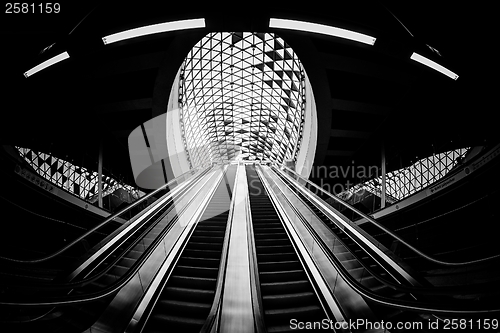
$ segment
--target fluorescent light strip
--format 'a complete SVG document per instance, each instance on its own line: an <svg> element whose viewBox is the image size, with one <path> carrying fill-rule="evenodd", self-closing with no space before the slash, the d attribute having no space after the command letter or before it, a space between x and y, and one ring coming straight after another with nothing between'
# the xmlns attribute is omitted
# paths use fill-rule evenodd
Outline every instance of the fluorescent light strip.
<svg viewBox="0 0 500 333"><path fill-rule="evenodd" d="M66 52L64 52L47 60L36 66L24 73L24 75L26 78L50 66L61 61L69 58L69 54Z"/></svg>
<svg viewBox="0 0 500 333"><path fill-rule="evenodd" d="M200 28L205 28L205 19L203 18L201 19L194 19L169 22L158 24L146 26L129 30L106 36L102 38L104 44L109 44L127 39L148 35L153 34L171 31L187 29Z"/></svg>
<svg viewBox="0 0 500 333"><path fill-rule="evenodd" d="M455 80L457 80L459 76L453 72L433 61L419 54L414 52L411 56L410 58L435 70Z"/></svg>
<svg viewBox="0 0 500 333"><path fill-rule="evenodd" d="M329 35L331 36L343 38L367 44L374 45L376 38L363 34L352 31L330 26L319 24L307 22L292 20L271 18L269 23L270 28L280 28L287 29L298 30Z"/></svg>

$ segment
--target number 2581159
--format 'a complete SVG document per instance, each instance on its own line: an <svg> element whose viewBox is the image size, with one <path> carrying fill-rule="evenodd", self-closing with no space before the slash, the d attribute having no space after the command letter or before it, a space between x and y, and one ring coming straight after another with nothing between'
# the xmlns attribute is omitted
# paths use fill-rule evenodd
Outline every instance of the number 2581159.
<svg viewBox="0 0 500 333"><path fill-rule="evenodd" d="M59 3L5 3L5 13L8 14L30 14L28 13L35 14L39 13L42 14L49 14L53 13L57 14L61 11L61 7Z"/></svg>

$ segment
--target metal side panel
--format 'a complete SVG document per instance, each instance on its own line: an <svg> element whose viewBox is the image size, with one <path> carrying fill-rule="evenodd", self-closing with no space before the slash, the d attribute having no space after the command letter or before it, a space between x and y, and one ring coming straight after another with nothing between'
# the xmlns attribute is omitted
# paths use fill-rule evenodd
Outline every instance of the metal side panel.
<svg viewBox="0 0 500 333"><path fill-rule="evenodd" d="M132 332L164 275L169 269L178 251L201 215L226 170L216 169L211 171L206 175L176 203L177 208L188 205L162 241L128 284L120 290L100 317L86 332L91 333L103 333L122 332L126 330ZM176 210L164 218L174 218Z"/></svg>
<svg viewBox="0 0 500 333"><path fill-rule="evenodd" d="M350 318L362 318L375 320L376 318L364 299L348 285L334 267L327 255L310 232L304 225L294 209L290 204L285 196L270 176L271 173L268 167L262 167L259 171L263 181L270 195L284 219L285 224L293 237L298 249L300 249L313 276L329 306L337 322L341 322L346 321Z"/></svg>

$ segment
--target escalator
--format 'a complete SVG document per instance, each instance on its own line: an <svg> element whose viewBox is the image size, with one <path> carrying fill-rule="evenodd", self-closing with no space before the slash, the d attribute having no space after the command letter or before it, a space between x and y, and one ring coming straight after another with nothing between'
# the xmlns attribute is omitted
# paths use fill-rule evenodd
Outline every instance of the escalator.
<svg viewBox="0 0 500 333"><path fill-rule="evenodd" d="M463 296L461 288L449 289L437 288L418 276L410 268L411 278L418 284L412 285L396 271L396 268L384 263L384 260L369 247L365 246L370 240L364 240L353 235L351 229L340 227L335 223L307 196L303 193L286 177L274 168L274 173L282 180L291 191L296 193L301 202L305 204L333 233L334 237L330 250L346 271L356 283L372 293L378 295L382 302L376 301L370 298L366 298L366 302L379 319L396 326L397 323L410 322L421 325L421 331L431 331L430 323L437 324L441 327L451 320L473 323L471 319L486 315L485 319L492 317L489 313L493 314L495 306L490 306L484 302L480 304L475 302L476 298ZM298 201L293 198L291 202ZM441 311L441 309L451 309Z"/></svg>
<svg viewBox="0 0 500 333"><path fill-rule="evenodd" d="M289 187L309 208L333 233L338 241L335 244L333 251L343 265L353 277L360 281L362 285L378 292L385 296L395 296L399 293L391 293L392 289L387 287L373 276L377 276L395 283L400 283L393 279L389 273L374 259L374 257L358 244L347 232L343 230L325 214L305 195L299 190L287 179L283 175L276 173ZM368 271L363 268L366 267Z"/></svg>
<svg viewBox="0 0 500 333"><path fill-rule="evenodd" d="M291 320L315 322L320 322L328 317L327 316L319 300L282 223L258 176L254 166L247 166L246 168L253 226L261 295L264 314L264 322L269 332L281 332L292 331Z"/></svg>
<svg viewBox="0 0 500 333"><path fill-rule="evenodd" d="M365 248L361 247L359 243L349 234L335 223L325 214L305 195L285 177L279 173L275 172L288 186L333 233L335 238L334 245L331 249L333 254L347 271L351 277L361 285L377 295L391 299L397 299L403 301L414 301L417 299L410 293L393 288L394 285L411 287L411 284L401 278L397 279L398 273L386 265L382 266L380 262L376 260L376 256ZM382 306L373 302L367 301L371 308L378 317L395 324L402 321L423 322L429 322L429 315L415 313L402 310L395 307Z"/></svg>
<svg viewBox="0 0 500 333"><path fill-rule="evenodd" d="M152 309L142 332L199 332L206 320L214 301L218 274L225 237L228 222L230 202L236 171L236 165L228 167L224 180L219 184L213 196L183 250L176 264L161 291Z"/></svg>
<svg viewBox="0 0 500 333"><path fill-rule="evenodd" d="M116 231L124 233L116 243L99 253L99 248L94 249L94 254L98 253L98 257L92 258L92 252L77 262L59 277L49 283L32 285L13 289L19 291L15 295L18 300L24 297L36 295L37 299L43 300L45 296L50 300L67 297L74 299L87 297L92 294L96 294L125 278L127 274L132 276L132 271L140 266L141 262L140 258L153 250L155 243L161 240L160 236L166 233L182 207L176 207L175 203L185 194L185 190L181 190L165 202L143 216L143 221L129 230L126 225ZM35 331L54 332L81 332L89 327L106 307L113 298L116 291L103 298L97 296L95 301L82 303L78 302L52 307L39 307L34 309L8 308L2 312L0 319L2 327L8 327L17 332L31 332ZM111 242L115 235L110 235L100 244L104 246ZM193 179L200 179L206 173L202 172Z"/></svg>

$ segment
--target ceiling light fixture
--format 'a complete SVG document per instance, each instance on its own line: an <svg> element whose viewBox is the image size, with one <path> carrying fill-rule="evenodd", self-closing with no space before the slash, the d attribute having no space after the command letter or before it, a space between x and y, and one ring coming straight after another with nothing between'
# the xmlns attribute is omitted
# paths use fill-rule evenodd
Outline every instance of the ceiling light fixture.
<svg viewBox="0 0 500 333"><path fill-rule="evenodd" d="M109 44L127 39L149 35L153 34L186 29L203 28L205 27L205 18L195 19L183 20L151 25L133 29L128 30L110 35L106 36L102 38L104 44Z"/></svg>
<svg viewBox="0 0 500 333"><path fill-rule="evenodd" d="M282 19L271 18L269 26L271 28L277 28L297 30L316 33L324 34L328 35L347 39L363 43L370 45L374 45L376 38L371 36L356 32L340 28L319 24L294 20Z"/></svg>
<svg viewBox="0 0 500 333"><path fill-rule="evenodd" d="M69 54L66 52L64 52L47 60L29 70L24 73L24 75L26 78L44 69L61 61L69 58Z"/></svg>
<svg viewBox="0 0 500 333"><path fill-rule="evenodd" d="M411 55L411 59L429 67L453 79L453 80L457 80L459 76L453 72L439 64L415 52Z"/></svg>

